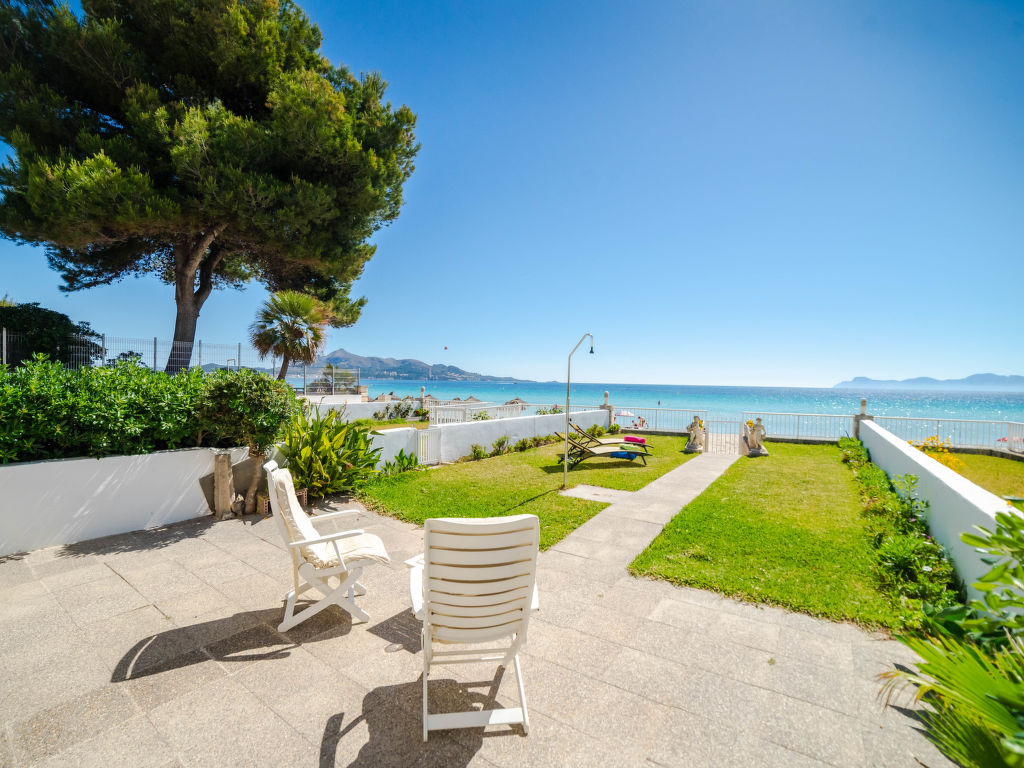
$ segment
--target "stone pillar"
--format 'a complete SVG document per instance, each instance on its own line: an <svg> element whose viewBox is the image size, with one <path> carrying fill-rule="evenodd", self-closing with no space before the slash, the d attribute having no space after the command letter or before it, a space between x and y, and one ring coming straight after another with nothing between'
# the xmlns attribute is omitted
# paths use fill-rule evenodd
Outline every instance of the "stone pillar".
<svg viewBox="0 0 1024 768"><path fill-rule="evenodd" d="M359 393L361 402L368 402L369 400L368 393L369 385L359 385Z"/></svg>
<svg viewBox="0 0 1024 768"><path fill-rule="evenodd" d="M866 408L867 402L865 397L861 399L860 413L854 416L853 421L853 435L854 439L860 439L859 435L860 425L861 421L873 421L875 417L866 413Z"/></svg>
<svg viewBox="0 0 1024 768"><path fill-rule="evenodd" d="M214 458L214 513L218 520L223 520L233 516L232 506L235 495L230 451L216 451Z"/></svg>
<svg viewBox="0 0 1024 768"><path fill-rule="evenodd" d="M423 410L425 407L425 386L421 386L419 401L419 410Z"/></svg>
<svg viewBox="0 0 1024 768"><path fill-rule="evenodd" d="M613 423L613 406L609 402L609 392L605 390L604 395L603 403L600 407L607 412L607 423L606 427L610 427Z"/></svg>

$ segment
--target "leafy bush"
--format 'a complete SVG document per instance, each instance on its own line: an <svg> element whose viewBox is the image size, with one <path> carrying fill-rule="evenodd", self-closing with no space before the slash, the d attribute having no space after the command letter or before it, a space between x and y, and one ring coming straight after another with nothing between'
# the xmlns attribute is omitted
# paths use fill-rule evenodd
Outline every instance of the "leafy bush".
<svg viewBox="0 0 1024 768"><path fill-rule="evenodd" d="M602 437L605 433L605 429L599 425L595 424L588 428L587 428L586 432L593 437Z"/></svg>
<svg viewBox="0 0 1024 768"><path fill-rule="evenodd" d="M990 556L987 560L993 567L975 586L984 593L984 600L936 612L926 622L927 637L910 636L898 638L922 659L917 671L895 670L882 674L889 697L900 687L915 685L917 697L929 710L923 720L927 735L946 756L968 768L986 768L990 766L1021 766L1024 762L1024 651L1020 636L1024 630L1024 565L1024 520L1017 513L997 513L995 533L979 527L979 534L962 534L962 540Z"/></svg>
<svg viewBox="0 0 1024 768"><path fill-rule="evenodd" d="M471 449L470 458L474 460L482 459L487 457L488 453L486 449L481 445L477 444L472 444Z"/></svg>
<svg viewBox="0 0 1024 768"><path fill-rule="evenodd" d="M515 443L513 447L514 451L521 452L526 451L532 447L532 441L528 438L522 438Z"/></svg>
<svg viewBox="0 0 1024 768"><path fill-rule="evenodd" d="M331 410L322 416L314 410L312 414L301 411L292 417L278 446L287 461L286 465L292 475L296 488L306 487L311 498L343 493L352 493L374 476L381 448L372 449L368 430L339 420L337 411Z"/></svg>
<svg viewBox="0 0 1024 768"><path fill-rule="evenodd" d="M205 377L196 369L173 376L154 372L143 366L129 362L106 368L67 369L60 363L38 357L11 371L0 366L0 463L89 456L128 455L199 445L227 445L209 433L202 424L199 409L205 390Z"/></svg>
<svg viewBox="0 0 1024 768"><path fill-rule="evenodd" d="M403 448L394 458L394 460L385 462L380 472L382 476L387 477L418 469L418 457L414 454L406 454Z"/></svg>
<svg viewBox="0 0 1024 768"><path fill-rule="evenodd" d="M867 532L875 551L874 571L881 587L902 604L907 611L907 626L918 626L925 620L926 610L939 610L958 603L953 567L945 553L929 534L927 526L927 505L916 493L917 477L910 475L889 479L885 472L870 462L868 454L862 443L850 438L840 438L839 443L842 459L853 470L858 482L865 515L868 519Z"/></svg>
<svg viewBox="0 0 1024 768"><path fill-rule="evenodd" d="M616 423L609 426L607 430L607 434L618 434L621 430L621 425Z"/></svg>
<svg viewBox="0 0 1024 768"><path fill-rule="evenodd" d="M419 420L424 422L429 420L429 409L425 408L421 409L417 409L412 412L413 417L419 417Z"/></svg>
<svg viewBox="0 0 1024 768"><path fill-rule="evenodd" d="M200 410L200 417L203 428L213 434L221 442L232 445L246 445L252 457L262 456L273 444L285 422L299 409L294 390L285 382L248 369L237 371L219 370L206 377L206 386Z"/></svg>
<svg viewBox="0 0 1024 768"><path fill-rule="evenodd" d="M472 416L472 420L477 421L483 421L490 420L489 413L485 410L481 410L483 411L479 411Z"/></svg>
<svg viewBox="0 0 1024 768"><path fill-rule="evenodd" d="M490 456L499 456L509 451L510 438L507 436L501 436L494 441L490 452Z"/></svg>

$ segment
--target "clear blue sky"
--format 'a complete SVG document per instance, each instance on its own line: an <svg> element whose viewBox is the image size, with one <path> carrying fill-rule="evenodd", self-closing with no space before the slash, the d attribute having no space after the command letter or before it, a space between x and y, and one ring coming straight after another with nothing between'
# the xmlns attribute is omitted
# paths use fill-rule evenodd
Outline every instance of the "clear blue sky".
<svg viewBox="0 0 1024 768"><path fill-rule="evenodd" d="M583 332L594 332L598 354L577 358L574 379L611 382L823 386L857 375L890 378L1024 372L1024 4L1017 2L670 2L662 3L299 2L323 30L325 55L358 71L379 70L390 83L389 98L416 111L421 149L400 219L376 238L379 249L356 288L370 300L357 327L333 332L328 345L367 355L414 357L486 373L540 379L564 378L565 355ZM63 296L41 250L1 243L0 294L53 307L112 335L169 337L173 326L173 290L152 278ZM266 292L256 287L213 294L200 317L199 336L209 342L240 340Z"/></svg>

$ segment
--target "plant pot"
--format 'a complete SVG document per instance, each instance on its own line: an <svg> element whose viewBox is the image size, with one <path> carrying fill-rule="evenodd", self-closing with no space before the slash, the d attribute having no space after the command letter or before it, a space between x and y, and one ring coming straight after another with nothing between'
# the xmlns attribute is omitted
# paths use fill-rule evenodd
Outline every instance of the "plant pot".
<svg viewBox="0 0 1024 768"><path fill-rule="evenodd" d="M296 496L301 506L305 509L308 505L308 488L301 488L296 490Z"/></svg>
<svg viewBox="0 0 1024 768"><path fill-rule="evenodd" d="M257 494L257 508L260 515L265 516L270 516L271 512L269 505L269 497L262 493ZM295 490L296 497L302 507L305 508L308 506L308 490L305 488Z"/></svg>

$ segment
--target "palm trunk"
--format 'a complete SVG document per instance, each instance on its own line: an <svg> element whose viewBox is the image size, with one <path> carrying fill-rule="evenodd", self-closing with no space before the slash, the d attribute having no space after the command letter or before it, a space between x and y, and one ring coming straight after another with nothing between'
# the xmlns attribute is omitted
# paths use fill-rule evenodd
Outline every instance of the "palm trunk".
<svg viewBox="0 0 1024 768"><path fill-rule="evenodd" d="M277 377L278 380L283 380L285 379L289 364L290 361L288 355L282 355L282 361L279 373Z"/></svg>

